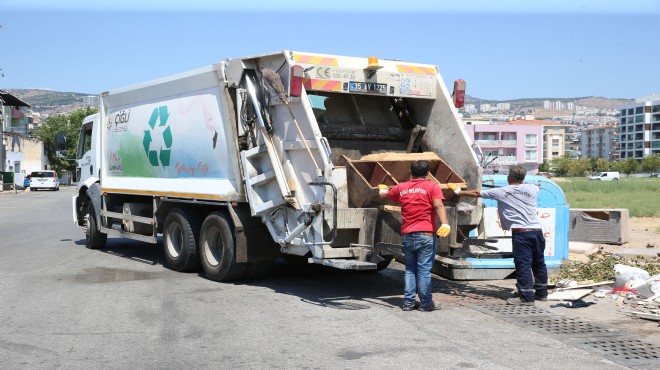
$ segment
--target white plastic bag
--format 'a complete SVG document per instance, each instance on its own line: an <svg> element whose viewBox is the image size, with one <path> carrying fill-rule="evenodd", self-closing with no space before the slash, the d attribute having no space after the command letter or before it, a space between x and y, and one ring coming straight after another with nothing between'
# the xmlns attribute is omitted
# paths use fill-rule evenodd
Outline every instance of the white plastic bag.
<svg viewBox="0 0 660 370"><path fill-rule="evenodd" d="M625 265L621 264L614 264L615 277L615 281L614 288L623 287L631 280L631 287L633 288L640 285L645 283L646 280L650 278L650 274L644 270L639 268Z"/></svg>

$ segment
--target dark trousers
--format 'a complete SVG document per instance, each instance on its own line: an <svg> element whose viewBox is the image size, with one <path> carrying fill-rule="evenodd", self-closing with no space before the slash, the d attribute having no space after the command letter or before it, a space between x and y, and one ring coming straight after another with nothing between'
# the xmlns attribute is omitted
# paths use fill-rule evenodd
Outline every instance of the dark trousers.
<svg viewBox="0 0 660 370"><path fill-rule="evenodd" d="M547 296L547 283L548 277L547 270L544 258L545 240L542 231L526 231L513 233L512 238L512 249L517 278L517 287L522 300L529 301L534 301L536 297L543 297Z"/></svg>

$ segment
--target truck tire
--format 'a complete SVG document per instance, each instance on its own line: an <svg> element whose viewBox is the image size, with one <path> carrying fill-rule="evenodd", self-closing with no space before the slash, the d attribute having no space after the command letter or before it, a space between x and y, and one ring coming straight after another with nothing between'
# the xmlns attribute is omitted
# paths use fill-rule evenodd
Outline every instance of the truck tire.
<svg viewBox="0 0 660 370"><path fill-rule="evenodd" d="M202 225L200 235L200 250L202 266L208 278L215 281L229 281L242 278L246 271L247 263L237 263L235 257L235 241L231 227L224 215L218 212L213 212L207 216Z"/></svg>
<svg viewBox="0 0 660 370"><path fill-rule="evenodd" d="M163 245L166 263L173 270L183 272L198 271L200 267L200 261L198 253L198 246L197 242L200 228L200 219L197 214L188 210L180 208L175 208L170 211L165 220L163 228Z"/></svg>
<svg viewBox="0 0 660 370"><path fill-rule="evenodd" d="M86 231L86 248L91 249L101 249L105 247L107 240L107 234L101 233L97 221L96 214L93 206L90 204L87 208L88 210L87 218L88 216Z"/></svg>

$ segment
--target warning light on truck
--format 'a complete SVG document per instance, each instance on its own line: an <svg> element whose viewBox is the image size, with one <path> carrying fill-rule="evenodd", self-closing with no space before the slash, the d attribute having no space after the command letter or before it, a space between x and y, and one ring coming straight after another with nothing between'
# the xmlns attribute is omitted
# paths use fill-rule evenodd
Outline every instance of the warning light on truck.
<svg viewBox="0 0 660 370"><path fill-rule="evenodd" d="M291 73L290 86L289 95L292 97L297 97L301 96L303 84L303 80L304 72L302 66L298 65L291 66Z"/></svg>
<svg viewBox="0 0 660 370"><path fill-rule="evenodd" d="M464 107L465 97L466 84L464 80L456 80L454 83L454 87L452 95L453 101L454 104L456 108L460 108Z"/></svg>

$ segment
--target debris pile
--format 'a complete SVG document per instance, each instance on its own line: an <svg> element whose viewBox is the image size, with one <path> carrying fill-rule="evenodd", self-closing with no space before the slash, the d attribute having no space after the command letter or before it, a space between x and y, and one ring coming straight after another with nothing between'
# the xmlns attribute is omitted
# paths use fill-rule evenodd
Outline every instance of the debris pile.
<svg viewBox="0 0 660 370"><path fill-rule="evenodd" d="M588 262L572 261L564 264L551 278L550 284L556 289L548 296L548 300L567 301L571 303L554 304L549 307L567 307L572 308L587 307L596 302L586 302L581 299L587 296L592 296L596 298L610 298L616 301L617 306L627 308L623 313L632 316L660 322L660 258L651 259L626 256L618 254L591 254Z"/></svg>

